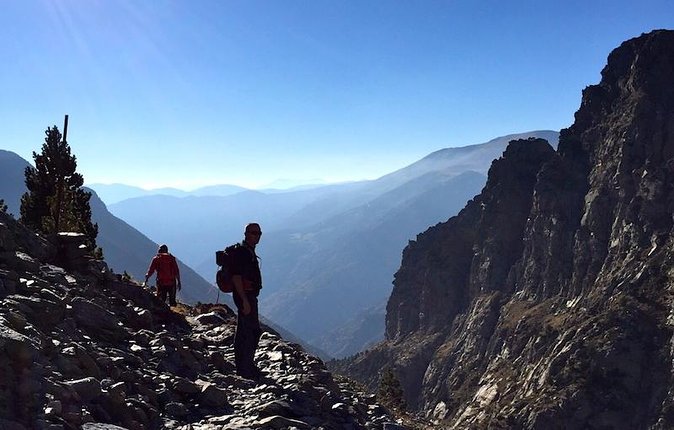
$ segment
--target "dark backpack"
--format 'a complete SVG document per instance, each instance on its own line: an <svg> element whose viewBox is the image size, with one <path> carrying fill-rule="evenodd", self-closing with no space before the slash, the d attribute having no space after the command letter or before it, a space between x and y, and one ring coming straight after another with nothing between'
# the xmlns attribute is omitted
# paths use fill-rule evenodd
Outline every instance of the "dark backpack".
<svg viewBox="0 0 674 430"><path fill-rule="evenodd" d="M220 290L226 293L232 293L234 290L234 285L231 272L232 268L235 263L234 255L236 251L241 245L239 244L235 244L225 248L225 250L216 251L216 264L220 266L216 273L216 284Z"/></svg>

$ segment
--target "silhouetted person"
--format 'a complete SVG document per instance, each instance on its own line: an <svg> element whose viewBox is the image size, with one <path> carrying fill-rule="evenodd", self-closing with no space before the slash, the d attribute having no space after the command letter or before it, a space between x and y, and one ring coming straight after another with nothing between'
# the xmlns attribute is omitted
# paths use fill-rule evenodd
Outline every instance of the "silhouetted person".
<svg viewBox="0 0 674 430"><path fill-rule="evenodd" d="M231 270L234 287L233 298L238 311L237 325L234 343L236 371L238 375L248 379L259 379L260 371L254 362L254 355L257 348L262 331L260 325L258 311L258 296L262 286L261 275L258 258L255 252L255 247L259 243L262 233L259 223L250 223L245 228L244 239L240 247L237 247L234 256Z"/></svg>
<svg viewBox="0 0 674 430"><path fill-rule="evenodd" d="M175 257L169 253L167 245L163 244L159 248L152 260L145 278L146 285L148 280L156 270L157 274L156 280L157 292L157 296L163 304L168 296L170 306L176 306L176 291L181 289L180 275L177 263Z"/></svg>

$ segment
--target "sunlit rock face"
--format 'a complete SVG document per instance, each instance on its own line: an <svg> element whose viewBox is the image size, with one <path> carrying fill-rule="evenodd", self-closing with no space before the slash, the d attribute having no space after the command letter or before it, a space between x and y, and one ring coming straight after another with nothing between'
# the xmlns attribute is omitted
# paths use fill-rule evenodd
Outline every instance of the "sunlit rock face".
<svg viewBox="0 0 674 430"><path fill-rule="evenodd" d="M374 386L379 368L392 364L401 380L408 403L450 428L674 428L672 365L674 249L672 230L674 207L674 31L656 31L625 42L610 54L599 84L586 88L573 125L561 133L557 152L540 140L513 141L500 160L493 162L486 187L459 215L420 234L405 250L387 309L386 342L335 367Z"/></svg>
<svg viewBox="0 0 674 430"><path fill-rule="evenodd" d="M375 402L374 396L360 392L343 378L334 378L319 359L307 354L297 345L286 342L272 330L265 328L256 357L263 374L259 382L243 379L235 375L233 345L236 317L233 311L224 305L203 305L170 309L146 289L137 284L124 282L110 271L104 262L88 259L84 255L65 252L26 229L7 214L0 212L0 429L16 430L39 429L231 429L252 428L343 429L378 429L392 421L387 410ZM63 261L67 269L50 262ZM69 243L78 237L69 234Z"/></svg>

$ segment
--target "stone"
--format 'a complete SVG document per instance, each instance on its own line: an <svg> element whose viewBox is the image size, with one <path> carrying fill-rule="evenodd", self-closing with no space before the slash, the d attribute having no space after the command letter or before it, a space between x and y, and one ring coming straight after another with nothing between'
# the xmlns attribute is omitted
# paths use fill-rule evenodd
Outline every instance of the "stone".
<svg viewBox="0 0 674 430"><path fill-rule="evenodd" d="M123 382L119 382L111 385L107 388L107 392L110 399L117 403L124 403L126 396L126 384Z"/></svg>
<svg viewBox="0 0 674 430"><path fill-rule="evenodd" d="M332 391L328 391L326 394L321 397L320 402L320 406L323 411L331 411L334 405L341 402L341 398Z"/></svg>
<svg viewBox="0 0 674 430"><path fill-rule="evenodd" d="M349 413L348 406L344 403L339 403L333 404L330 411L338 413L342 415L345 415Z"/></svg>
<svg viewBox="0 0 674 430"><path fill-rule="evenodd" d="M15 253L15 266L14 266L17 270L35 273L40 271L40 265L38 261L29 255L23 252L17 251Z"/></svg>
<svg viewBox="0 0 674 430"><path fill-rule="evenodd" d="M30 309L32 313L40 316L37 319L38 323L43 325L50 326L54 325L60 322L64 319L66 307L62 300L57 295L53 294L42 293L41 295L50 297L52 300L41 298L23 298L23 303Z"/></svg>
<svg viewBox="0 0 674 430"><path fill-rule="evenodd" d="M175 402L170 402L165 406L164 410L169 416L177 418L183 417L189 414L189 410L187 408L183 403Z"/></svg>
<svg viewBox="0 0 674 430"><path fill-rule="evenodd" d="M312 428L305 422L280 416L271 416L269 417L263 418L257 421L256 428L286 429L294 428L300 430Z"/></svg>
<svg viewBox="0 0 674 430"><path fill-rule="evenodd" d="M110 424L98 423L84 423L81 428L83 430L129 430L124 427L122 427Z"/></svg>
<svg viewBox="0 0 674 430"><path fill-rule="evenodd" d="M282 416L291 417L295 417L299 416L293 409L289 403L285 401L281 400L274 400L258 406L254 409L259 415L261 417L265 417L278 415Z"/></svg>
<svg viewBox="0 0 674 430"><path fill-rule="evenodd" d="M214 312L203 314L196 317L195 319L199 324L206 325L221 325L227 320L219 314Z"/></svg>
<svg viewBox="0 0 674 430"><path fill-rule="evenodd" d="M88 377L78 380L68 381L67 384L75 390L83 401L88 402L94 399L100 395L102 391L100 381L92 377Z"/></svg>
<svg viewBox="0 0 674 430"><path fill-rule="evenodd" d="M75 297L71 303L73 310L73 314L78 325L88 330L96 331L105 339L113 341L119 341L128 337L127 332L122 327L120 320L112 313L95 303L80 297Z"/></svg>
<svg viewBox="0 0 674 430"><path fill-rule="evenodd" d="M188 395L194 395L200 393L201 391L200 387L195 383L184 378L178 377L170 384L173 390L181 394Z"/></svg>
<svg viewBox="0 0 674 430"><path fill-rule="evenodd" d="M441 401L436 405L432 412L431 417L437 420L442 420L446 417L448 412L446 403Z"/></svg>
<svg viewBox="0 0 674 430"><path fill-rule="evenodd" d="M211 407L222 408L228 404L228 397L226 389L219 388L214 384L207 384L202 387L201 392L199 396L199 400L204 404Z"/></svg>
<svg viewBox="0 0 674 430"><path fill-rule="evenodd" d="M29 367L37 355L37 350L27 337L5 326L0 325L0 351L10 359L14 366L21 368Z"/></svg>
<svg viewBox="0 0 674 430"><path fill-rule="evenodd" d="M154 323L153 319L152 314L149 310L145 309L141 309L136 307L129 310L128 314L129 316L128 321L128 325L137 329L143 329L147 330L152 329Z"/></svg>
<svg viewBox="0 0 674 430"><path fill-rule="evenodd" d="M0 298L5 297L3 296L11 295L16 293L18 279L16 280L10 278L10 272L0 269Z"/></svg>

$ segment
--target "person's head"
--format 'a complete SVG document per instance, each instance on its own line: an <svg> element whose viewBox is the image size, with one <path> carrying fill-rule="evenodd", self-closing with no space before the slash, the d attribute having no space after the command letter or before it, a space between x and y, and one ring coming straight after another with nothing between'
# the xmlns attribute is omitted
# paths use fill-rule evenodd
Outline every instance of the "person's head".
<svg viewBox="0 0 674 430"><path fill-rule="evenodd" d="M168 248L166 244L162 244L158 249L158 253L168 253Z"/></svg>
<svg viewBox="0 0 674 430"><path fill-rule="evenodd" d="M262 233L260 225L257 223L250 223L246 225L244 233L244 241L250 245L255 246L260 240Z"/></svg>

